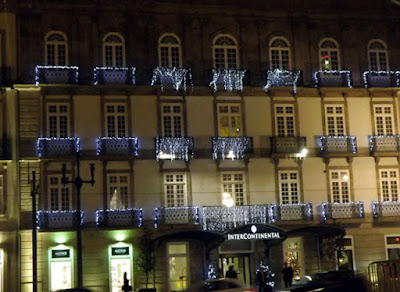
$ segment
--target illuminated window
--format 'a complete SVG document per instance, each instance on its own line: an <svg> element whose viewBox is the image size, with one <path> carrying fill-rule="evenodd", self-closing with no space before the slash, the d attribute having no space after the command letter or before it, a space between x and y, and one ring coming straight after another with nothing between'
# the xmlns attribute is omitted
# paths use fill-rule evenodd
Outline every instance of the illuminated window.
<svg viewBox="0 0 400 292"><path fill-rule="evenodd" d="M187 198L186 175L183 173L165 173L164 176L164 185L165 203L166 207L179 207L187 205Z"/></svg>
<svg viewBox="0 0 400 292"><path fill-rule="evenodd" d="M223 34L214 38L213 44L213 48L214 68L219 69L238 69L239 67L238 48L238 44L236 40L232 36Z"/></svg>
<svg viewBox="0 0 400 292"><path fill-rule="evenodd" d="M181 44L180 40L176 35L172 34L165 34L160 37L158 44L159 51L158 49L159 57L159 65L162 67L170 67L168 68L177 67L182 67L181 62L182 59L181 54Z"/></svg>
<svg viewBox="0 0 400 292"><path fill-rule="evenodd" d="M389 66L387 49L386 45L383 41L379 40L371 40L368 46L368 51L369 69L372 71L384 71L389 70Z"/></svg>
<svg viewBox="0 0 400 292"><path fill-rule="evenodd" d="M243 135L241 117L241 107L239 103L237 104L218 104L217 109L218 107L218 129L219 133L218 133L220 137L239 137Z"/></svg>
<svg viewBox="0 0 400 292"><path fill-rule="evenodd" d="M169 291L184 291L188 289L188 283L190 283L189 274L190 270L189 263L189 248L188 243L182 242L171 242L167 244L168 264L169 286Z"/></svg>
<svg viewBox="0 0 400 292"><path fill-rule="evenodd" d="M354 253L353 238L352 236L345 236L343 239L343 249L337 251L336 253L337 261L336 260L337 266L337 270L348 271L352 271L356 270Z"/></svg>
<svg viewBox="0 0 400 292"><path fill-rule="evenodd" d="M338 44L335 40L331 39L323 39L320 43L319 47L320 57L320 66L321 70L340 70L340 59L339 48Z"/></svg>
<svg viewBox="0 0 400 292"><path fill-rule="evenodd" d="M373 107L374 111L375 123L375 131L377 135L393 135L394 133L393 116L393 106L389 104L390 105L374 105Z"/></svg>
<svg viewBox="0 0 400 292"><path fill-rule="evenodd" d="M331 199L333 203L346 203L350 202L350 178L349 171L347 170L331 170L329 173L330 181L331 195Z"/></svg>
<svg viewBox="0 0 400 292"><path fill-rule="evenodd" d="M108 198L108 202L109 208L114 210L117 209L125 209L129 207L129 174L112 174L107 174L107 182Z"/></svg>
<svg viewBox="0 0 400 292"><path fill-rule="evenodd" d="M118 33L110 32L104 36L103 41L103 62L104 66L109 67L125 67L125 41L123 36Z"/></svg>
<svg viewBox="0 0 400 292"><path fill-rule="evenodd" d="M270 64L270 68L272 69L290 70L290 47L289 43L285 38L281 37L276 37L271 40L269 44Z"/></svg>
<svg viewBox="0 0 400 292"><path fill-rule="evenodd" d="M342 105L335 105L331 104L329 105L325 105L325 120L327 132L327 135L332 136L341 136L345 135L345 119L344 106Z"/></svg>
<svg viewBox="0 0 400 292"><path fill-rule="evenodd" d="M4 214L5 212L5 207L4 202L5 204L4 193L4 176L2 175L0 175L0 214ZM1 277L1 273L0 275Z"/></svg>
<svg viewBox="0 0 400 292"><path fill-rule="evenodd" d="M120 103L105 103L105 113L106 131L105 135L108 137L123 137L127 136L127 109L126 104Z"/></svg>
<svg viewBox="0 0 400 292"><path fill-rule="evenodd" d="M387 260L400 260L400 235L385 235L385 244L387 252L386 254Z"/></svg>
<svg viewBox="0 0 400 292"><path fill-rule="evenodd" d="M222 187L222 191L223 195L225 194L229 195L233 199L234 205L239 206L247 205L247 201L245 187L245 177L243 172L223 172L221 175Z"/></svg>
<svg viewBox="0 0 400 292"><path fill-rule="evenodd" d="M47 135L50 137L64 138L69 137L70 133L69 116L70 115L69 110L69 103L47 103Z"/></svg>
<svg viewBox="0 0 400 292"><path fill-rule="evenodd" d="M161 106L161 119L162 133L164 137L183 137L184 133L183 114L183 106L181 103L177 103L169 104L163 103Z"/></svg>
<svg viewBox="0 0 400 292"><path fill-rule="evenodd" d="M295 115L294 106L292 105L275 105L275 127L276 135L281 137L286 136L295 136Z"/></svg>
<svg viewBox="0 0 400 292"><path fill-rule="evenodd" d="M380 183L380 188L382 201L397 201L399 198L399 187L398 180L399 178L398 169L380 169L379 171Z"/></svg>
<svg viewBox="0 0 400 292"><path fill-rule="evenodd" d="M71 189L70 184L62 185L61 174L56 175L48 175L48 188L49 202L50 210L71 210L72 206L71 195Z"/></svg>
<svg viewBox="0 0 400 292"><path fill-rule="evenodd" d="M45 41L45 52L46 64L50 66L64 66L68 65L68 43L66 35L60 31L52 31L46 34Z"/></svg>
<svg viewBox="0 0 400 292"><path fill-rule="evenodd" d="M300 201L300 189L299 176L298 171L279 171L279 181L280 203L283 204L298 204Z"/></svg>

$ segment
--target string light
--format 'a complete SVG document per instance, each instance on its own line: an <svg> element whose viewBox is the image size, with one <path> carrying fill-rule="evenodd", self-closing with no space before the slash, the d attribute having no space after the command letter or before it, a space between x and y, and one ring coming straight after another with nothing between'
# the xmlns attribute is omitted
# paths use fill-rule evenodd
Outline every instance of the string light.
<svg viewBox="0 0 400 292"><path fill-rule="evenodd" d="M76 137L56 138L58 137L42 137L37 139L37 153L39 158L45 155L71 155L71 148L73 148L73 152L80 152L80 138Z"/></svg>
<svg viewBox="0 0 400 292"><path fill-rule="evenodd" d="M79 80L79 67L75 66L43 66L37 65L35 68L35 85L37 86L42 83L60 83L67 84L72 83L76 84Z"/></svg>
<svg viewBox="0 0 400 292"><path fill-rule="evenodd" d="M233 160L236 159L243 159L246 150L250 149L251 145L251 137L212 137L213 151L213 160L217 159L220 157L223 159L229 158Z"/></svg>
<svg viewBox="0 0 400 292"><path fill-rule="evenodd" d="M134 226L141 227L143 223L143 208L128 208L124 209L116 209L96 210L96 225L101 227L124 226Z"/></svg>
<svg viewBox="0 0 400 292"><path fill-rule="evenodd" d="M73 223L75 219L76 210L41 210L36 212L36 226L38 230L42 229L62 228L66 228L73 227ZM83 225L84 221L84 212L85 211L81 210L80 225Z"/></svg>
<svg viewBox="0 0 400 292"><path fill-rule="evenodd" d="M214 91L216 92L217 90L218 85L223 85L225 91L231 91L235 90L238 91L242 91L243 89L243 79L245 75L246 71L245 69L212 69L212 80L209 84L210 88L212 86Z"/></svg>
<svg viewBox="0 0 400 292"><path fill-rule="evenodd" d="M317 138L317 142L318 146L319 147L322 154L332 152L349 152L354 154L357 153L357 149L356 136L351 136L348 135L344 136L320 136ZM344 151L343 151L342 147L345 147Z"/></svg>
<svg viewBox="0 0 400 292"><path fill-rule="evenodd" d="M400 151L400 135L376 135L372 136L368 136L369 142L370 151L371 153L383 151L391 151L393 152Z"/></svg>
<svg viewBox="0 0 400 292"><path fill-rule="evenodd" d="M395 86L398 87L400 86L400 71L366 71L364 72L363 73L363 79L365 88L374 87L391 87L392 85L392 80L395 79Z"/></svg>
<svg viewBox="0 0 400 292"><path fill-rule="evenodd" d="M329 203L325 202L320 205L320 210L321 218L324 222L328 219L343 218L354 218L353 214L356 213L356 217L361 218L365 217L364 216L364 203L359 201L358 202L338 203L339 202ZM342 216L334 216L333 212L342 212Z"/></svg>
<svg viewBox="0 0 400 292"><path fill-rule="evenodd" d="M297 91L297 83L300 76L300 70L294 71L283 70L279 69L274 69L276 70L268 70L267 73L267 82L264 88L267 92L271 86L292 86L293 88L293 92L296 93Z"/></svg>
<svg viewBox="0 0 400 292"><path fill-rule="evenodd" d="M178 207L159 207L153 208L153 213L154 227L157 228L161 223L178 224L193 224L197 225L200 224L200 208L196 206L180 206Z"/></svg>
<svg viewBox="0 0 400 292"><path fill-rule="evenodd" d="M345 80L347 84L347 87L351 88L352 86L351 71L347 70L321 70L314 72L315 87L334 86L339 86L339 87L343 86L343 82L342 81L343 75L345 75ZM328 82L331 81L331 83Z"/></svg>
<svg viewBox="0 0 400 292"><path fill-rule="evenodd" d="M135 79L135 74L136 68L134 67L126 68L128 67L94 67L94 85L103 84L129 84L134 85L136 80Z"/></svg>
<svg viewBox="0 0 400 292"><path fill-rule="evenodd" d="M175 159L187 161L193 157L194 153L194 146L193 137L156 137L156 160L165 159L175 160Z"/></svg>
<svg viewBox="0 0 400 292"><path fill-rule="evenodd" d="M278 204L270 205L270 218L273 218L274 222L277 220L313 220L313 208L312 203L296 203L294 204Z"/></svg>
<svg viewBox="0 0 400 292"><path fill-rule="evenodd" d="M373 201L372 204L372 213L374 218L376 219L380 217L391 216L399 216L400 212L400 200L395 200L397 201Z"/></svg>
<svg viewBox="0 0 400 292"><path fill-rule="evenodd" d="M187 81L189 81L192 88L193 88L193 84L191 70L189 69L173 67L174 68L159 67L153 68L153 74L151 82L151 87L159 80L162 91L164 89L164 85L172 84L173 88L177 91L181 88L186 91Z"/></svg>
<svg viewBox="0 0 400 292"><path fill-rule="evenodd" d="M135 137L100 137L96 139L97 141L97 152L96 150L97 155L129 155L138 156L138 139Z"/></svg>

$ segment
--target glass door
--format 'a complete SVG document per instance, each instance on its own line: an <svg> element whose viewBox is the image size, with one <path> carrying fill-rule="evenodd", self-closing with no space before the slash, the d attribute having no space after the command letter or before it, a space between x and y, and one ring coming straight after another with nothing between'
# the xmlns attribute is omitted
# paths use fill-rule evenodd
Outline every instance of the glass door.
<svg viewBox="0 0 400 292"><path fill-rule="evenodd" d="M132 280L131 275L130 261L129 257L124 259L111 259L110 263L111 277L111 292L118 292L122 291L122 287L124 283L124 273L126 272L128 280ZM128 283L132 286L132 282Z"/></svg>
<svg viewBox="0 0 400 292"><path fill-rule="evenodd" d="M234 272L235 271L237 275L237 279L245 283L250 285L251 283L250 274L251 276L250 265L250 259L248 255L244 256L221 257L220 256L219 266L220 272L220 276L225 277L227 272L232 265L233 267Z"/></svg>

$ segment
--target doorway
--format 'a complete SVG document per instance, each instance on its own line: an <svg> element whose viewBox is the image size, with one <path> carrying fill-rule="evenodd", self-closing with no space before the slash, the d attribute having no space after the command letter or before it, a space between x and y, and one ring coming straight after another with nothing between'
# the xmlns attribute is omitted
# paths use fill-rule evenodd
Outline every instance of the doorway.
<svg viewBox="0 0 400 292"><path fill-rule="evenodd" d="M251 285L251 279L250 260L250 256L248 255L232 256L225 256L225 255L219 259L219 264L220 274L224 277L230 266L234 265L234 269L237 273L238 279L239 280L249 285Z"/></svg>

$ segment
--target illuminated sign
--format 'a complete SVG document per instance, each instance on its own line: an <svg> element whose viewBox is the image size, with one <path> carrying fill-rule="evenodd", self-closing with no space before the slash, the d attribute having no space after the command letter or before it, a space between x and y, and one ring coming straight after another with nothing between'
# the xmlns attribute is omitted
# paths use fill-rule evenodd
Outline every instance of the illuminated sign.
<svg viewBox="0 0 400 292"><path fill-rule="evenodd" d="M54 259L61 258L69 258L70 256L70 250L68 249L64 249L62 250L53 250L51 251L52 255L53 260Z"/></svg>
<svg viewBox="0 0 400 292"><path fill-rule="evenodd" d="M114 256L129 255L129 247L125 246L126 247L112 247L111 250L111 254Z"/></svg>
<svg viewBox="0 0 400 292"><path fill-rule="evenodd" d="M280 233L278 232L263 232L257 233L257 227L253 224L250 229L251 232L236 233L232 234L227 234L227 240L262 240L277 239L281 239Z"/></svg>

